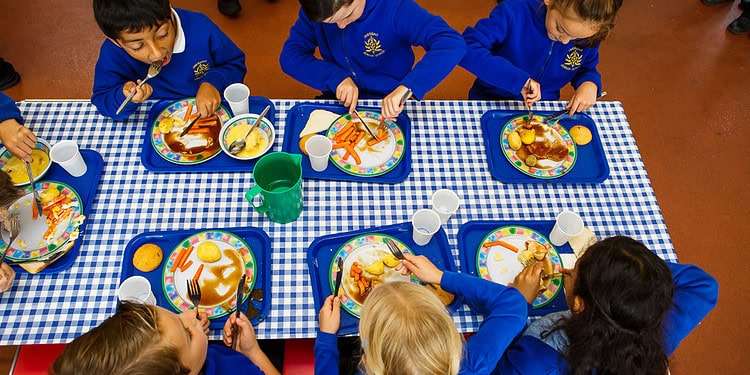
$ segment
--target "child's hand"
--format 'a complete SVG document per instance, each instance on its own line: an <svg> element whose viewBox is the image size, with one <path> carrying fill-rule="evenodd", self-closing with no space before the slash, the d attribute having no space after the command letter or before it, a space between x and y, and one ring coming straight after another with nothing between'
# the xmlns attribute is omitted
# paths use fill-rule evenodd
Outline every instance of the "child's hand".
<svg viewBox="0 0 750 375"><path fill-rule="evenodd" d="M200 86L196 94L196 106L201 118L205 118L214 114L221 102L221 96L218 90L212 85L210 83L204 82Z"/></svg>
<svg viewBox="0 0 750 375"><path fill-rule="evenodd" d="M592 82L588 81L581 84L576 90L573 96L566 106L569 111L569 115L572 115L577 112L581 112L587 110L595 103L597 99L598 87Z"/></svg>
<svg viewBox="0 0 750 375"><path fill-rule="evenodd" d="M323 332L335 335L339 329L340 325L340 299L338 296L334 298L332 295L329 295L324 302L319 314L319 323L320 331Z"/></svg>
<svg viewBox="0 0 750 375"><path fill-rule="evenodd" d="M186 328L190 329L191 327L195 326L196 329L202 332L205 337L208 334L209 328L209 321L206 312L199 312L199 319L196 319L195 310L188 310L180 314L180 318L183 322Z"/></svg>
<svg viewBox="0 0 750 375"><path fill-rule="evenodd" d="M10 289L13 283L15 276L15 272L12 267L4 263L0 264L0 294Z"/></svg>
<svg viewBox="0 0 750 375"><path fill-rule="evenodd" d="M148 99L152 94L153 88L147 83L143 84L140 88L137 88L137 83L135 82L129 81L124 84L123 89L123 93L126 97L130 95L135 91L135 94L131 100L132 102L137 103L141 103ZM137 81L140 82L140 80Z"/></svg>
<svg viewBox="0 0 750 375"><path fill-rule="evenodd" d="M357 86L351 78L347 77L337 86L336 93L336 98L345 106L349 108L349 113L353 113L356 109L357 104L358 100L359 91Z"/></svg>
<svg viewBox="0 0 750 375"><path fill-rule="evenodd" d="M535 263L524 268L515 278L512 284L508 285L517 289L524 297L530 305L540 292L540 282L543 270L543 266L541 262L533 262Z"/></svg>
<svg viewBox="0 0 750 375"><path fill-rule="evenodd" d="M397 269L402 270L404 268L413 274L423 282L431 284L440 284L444 272L439 269L425 256L417 256L404 253L405 258Z"/></svg>
<svg viewBox="0 0 750 375"><path fill-rule="evenodd" d="M521 91L521 95L524 100L525 106L530 107L534 103L541 99L541 88L539 83L530 78L529 78L523 87Z"/></svg>
<svg viewBox="0 0 750 375"><path fill-rule="evenodd" d="M10 119L5 121L0 122L0 140L8 149L11 153L23 160L30 162L31 160L31 153L36 144L36 137L32 131L20 124L14 119Z"/></svg>
<svg viewBox="0 0 750 375"><path fill-rule="evenodd" d="M387 119L391 119L396 117L400 114L403 109L403 107L400 102L402 98L408 90L408 88L402 85L400 85L395 89L387 96L383 99L381 107L382 107L382 113L383 117Z"/></svg>
<svg viewBox="0 0 750 375"><path fill-rule="evenodd" d="M247 317L241 312L239 318L233 313L226 322L222 332L224 345L231 347L232 343L232 329L236 322L236 327L239 331L236 338L238 341L236 348L239 352L243 353L248 356L260 349L257 340L253 326Z"/></svg>

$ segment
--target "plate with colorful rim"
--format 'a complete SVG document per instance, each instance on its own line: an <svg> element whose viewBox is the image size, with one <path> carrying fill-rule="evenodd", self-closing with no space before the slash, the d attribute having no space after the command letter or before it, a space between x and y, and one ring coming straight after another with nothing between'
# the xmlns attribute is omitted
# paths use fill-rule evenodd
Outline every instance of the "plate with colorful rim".
<svg viewBox="0 0 750 375"><path fill-rule="evenodd" d="M344 149L333 149L330 158L334 165L346 173L354 176L369 177L379 176L387 173L397 166L402 160L405 152L405 136L398 124L391 120L386 120L385 124L388 132L388 138L381 142L371 146L367 144L369 135L362 139L355 148L361 159L361 163L357 164L353 157L344 158L348 152ZM352 114L346 114L339 117L328 130L326 135L333 140L337 132L341 130L352 121ZM369 111L359 111L358 113L369 125L371 130L375 131L380 123L380 113ZM354 120L361 127L361 122Z"/></svg>
<svg viewBox="0 0 750 375"><path fill-rule="evenodd" d="M152 145L159 156L172 163L183 165L191 165L203 163L218 155L221 151L219 140L219 134L223 123L231 117L228 111L223 105L216 111L219 121L215 126L205 127L203 131L199 132L196 125L187 135L180 137L179 135L189 121L186 116L188 110L195 114L195 98L188 98L173 102L160 113L153 122L150 134Z"/></svg>
<svg viewBox="0 0 750 375"><path fill-rule="evenodd" d="M5 146L0 149L0 169L9 175L14 186L22 186L29 185L28 174L24 161L13 155ZM30 163L35 182L42 178L50 168L52 163L49 154L50 144L41 138L37 138L36 146L32 152L32 162Z"/></svg>
<svg viewBox="0 0 750 375"><path fill-rule="evenodd" d="M21 230L7 254L7 259L18 262L28 261L53 254L67 242L78 238L80 226L84 221L82 200L76 191L70 186L61 182L49 181L35 183L45 213L36 220L32 219L32 209L34 198L29 185L24 191L27 193L11 205L8 211L11 215L18 214ZM0 242L0 249L7 249L9 237L8 233L3 233Z"/></svg>
<svg viewBox="0 0 750 375"><path fill-rule="evenodd" d="M198 280L201 290L201 297L200 310L207 313L209 319L219 318L231 313L235 307L237 285L243 272L246 276L245 293L253 288L256 282L257 264L254 254L249 246L243 239L232 233L225 231L213 230L196 233L186 238L179 243L170 254L163 266L162 279L162 288L165 296L170 305L178 311L189 311L193 306L189 299L187 291L187 280L192 279L201 268ZM204 262L197 256L201 246L218 248L221 256L216 262ZM188 251L188 255L181 264L182 268L174 267L175 263L183 251ZM242 301L247 299L247 293Z"/></svg>
<svg viewBox="0 0 750 375"><path fill-rule="evenodd" d="M505 124L500 134L500 141L502 153L512 166L524 174L532 177L542 179L552 179L561 177L571 171L575 164L577 159L577 148L567 130L557 122L552 124L543 124L544 117L540 116L534 116L531 124L542 127L546 130L543 135L535 135L537 142L541 136L552 142L560 142L567 152L561 160L557 161L552 159L538 158L537 164L533 167L526 164L525 157L519 156L519 152L530 153L527 149L528 145L522 144L521 149L517 151L510 147L509 139L510 135L526 124L528 120L528 115L523 115L512 118Z"/></svg>
<svg viewBox="0 0 750 375"><path fill-rule="evenodd" d="M533 241L547 248L547 256L545 260L549 269L554 273L560 273L562 269L562 261L556 250L545 236L532 229L520 226L505 226L493 230L482 240L477 251L477 271L480 277L500 284L507 285L514 280L515 276L525 268L519 259L519 254L513 250L523 251L526 247L526 241ZM551 302L557 295L562 287L562 275L546 279L545 287L546 289L535 298L532 304L532 308L540 308ZM516 248L511 251L511 247Z"/></svg>
<svg viewBox="0 0 750 375"><path fill-rule="evenodd" d="M390 239L394 241L402 252L412 254L414 253L398 239L384 234L364 234L351 239L341 246L334 256L329 269L329 279L331 290L334 290L337 269L336 260L340 257L344 260L341 287L340 291L342 308L359 318L362 304L373 287L373 281L376 285L383 282L408 281L419 285L419 280L415 277L404 276L394 269L400 263L390 252L385 240ZM359 266L354 268L361 270L360 274L364 276L363 280L365 293L361 293L357 280L353 277L352 268L356 262Z"/></svg>

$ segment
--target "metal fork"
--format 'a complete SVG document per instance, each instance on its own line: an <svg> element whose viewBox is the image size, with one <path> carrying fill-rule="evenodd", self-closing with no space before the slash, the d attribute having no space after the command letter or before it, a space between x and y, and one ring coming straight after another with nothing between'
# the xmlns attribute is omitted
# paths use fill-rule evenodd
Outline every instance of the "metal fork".
<svg viewBox="0 0 750 375"><path fill-rule="evenodd" d="M20 233L20 224L19 219L17 215L13 215L10 219L10 238L6 248L0 256L0 262L1 264L4 260L8 251L11 247L12 243L13 243Z"/></svg>
<svg viewBox="0 0 750 375"><path fill-rule="evenodd" d="M136 87L131 94L128 95L117 110L115 114L119 115L125 107L132 99L135 95L138 89L144 85L147 81L153 78L159 74L164 62L160 61L151 64L147 72L147 76L143 80L138 83Z"/></svg>
<svg viewBox="0 0 750 375"><path fill-rule="evenodd" d="M199 319L199 310L198 308L200 304L201 300L201 292L199 283L195 280L187 280L187 285L188 295L191 302L194 306L196 310L196 319Z"/></svg>

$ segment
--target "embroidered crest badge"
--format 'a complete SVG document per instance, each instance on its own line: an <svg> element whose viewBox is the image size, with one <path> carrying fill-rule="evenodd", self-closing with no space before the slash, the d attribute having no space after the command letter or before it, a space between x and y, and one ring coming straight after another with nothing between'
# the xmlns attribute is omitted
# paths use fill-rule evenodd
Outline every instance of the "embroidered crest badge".
<svg viewBox="0 0 750 375"><path fill-rule="evenodd" d="M194 65L193 68L194 79L197 80L201 79L208 72L210 68L210 66L207 60L201 60Z"/></svg>
<svg viewBox="0 0 750 375"><path fill-rule="evenodd" d="M364 50L363 55L370 57L376 57L381 55L385 52L379 39L378 38L378 33L370 32L364 35Z"/></svg>
<svg viewBox="0 0 750 375"><path fill-rule="evenodd" d="M578 69L581 66L583 58L582 49L574 46L568 52L561 66L562 68L570 71Z"/></svg>

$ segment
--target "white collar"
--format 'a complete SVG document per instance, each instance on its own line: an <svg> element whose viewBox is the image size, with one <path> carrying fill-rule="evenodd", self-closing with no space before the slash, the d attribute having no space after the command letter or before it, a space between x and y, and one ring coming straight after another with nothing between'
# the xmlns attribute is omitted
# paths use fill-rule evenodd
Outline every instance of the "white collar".
<svg viewBox="0 0 750 375"><path fill-rule="evenodd" d="M181 24L180 18L177 12L172 7L172 13L174 17L176 25L176 35L173 49L173 53L177 54L184 52L186 44L185 36L183 28Z"/></svg>

